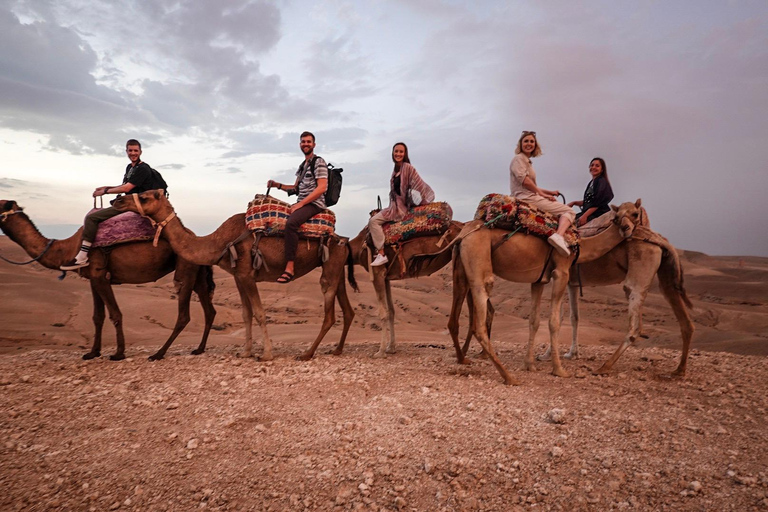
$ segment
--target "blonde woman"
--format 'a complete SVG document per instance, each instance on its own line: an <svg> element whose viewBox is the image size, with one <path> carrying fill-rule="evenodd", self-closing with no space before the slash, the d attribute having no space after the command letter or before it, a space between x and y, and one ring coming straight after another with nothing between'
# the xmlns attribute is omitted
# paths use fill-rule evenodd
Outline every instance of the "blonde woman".
<svg viewBox="0 0 768 512"><path fill-rule="evenodd" d="M557 201L559 190L548 190L538 186L536 174L531 163L531 159L542 154L541 148L537 141L536 132L530 131L523 131L518 141L514 157L510 165L510 181L511 195L516 198L549 213L555 215L558 219L558 227L556 232L549 237L548 241L562 256L570 256L570 251L563 236L568 228L574 221L575 215L571 207Z"/></svg>

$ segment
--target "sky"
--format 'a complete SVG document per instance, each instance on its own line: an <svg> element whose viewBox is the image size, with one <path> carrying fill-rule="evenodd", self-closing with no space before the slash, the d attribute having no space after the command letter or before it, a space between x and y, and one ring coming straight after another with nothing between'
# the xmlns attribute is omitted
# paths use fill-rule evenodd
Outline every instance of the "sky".
<svg viewBox="0 0 768 512"><path fill-rule="evenodd" d="M126 164L125 140L136 137L143 143L143 160L163 174L178 216L200 236L211 232L231 215L244 211L255 194L264 194L269 178L290 183L300 161L299 134L306 129L316 134L316 153L345 170L341 200L335 207L338 234L353 237L363 228L380 195L386 206L394 143L406 142L412 163L441 200L451 204L455 220L470 221L479 202L488 192L509 193L509 164L522 129L536 131L544 154L533 161L540 187L560 190L568 201L580 199L589 180L588 166L592 157L604 157L617 204L641 198L654 228L678 248L716 255L768 255L768 3L764 0L673 0L636 2L551 0L461 1L437 0L306 1L194 0L0 0L0 199L15 199L48 237L70 236L93 204L92 193L97 186L120 185Z"/></svg>

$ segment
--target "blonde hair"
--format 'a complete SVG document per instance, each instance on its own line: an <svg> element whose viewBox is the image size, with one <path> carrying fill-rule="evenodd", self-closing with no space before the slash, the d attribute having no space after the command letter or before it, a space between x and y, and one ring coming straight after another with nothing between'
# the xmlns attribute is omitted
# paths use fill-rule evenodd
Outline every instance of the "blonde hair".
<svg viewBox="0 0 768 512"><path fill-rule="evenodd" d="M539 143L535 132L527 131L523 131L519 139L515 150L515 154L522 154L522 141L525 137L529 136L533 136L535 141L536 145L534 150L530 156L531 158L539 156L543 153Z"/></svg>

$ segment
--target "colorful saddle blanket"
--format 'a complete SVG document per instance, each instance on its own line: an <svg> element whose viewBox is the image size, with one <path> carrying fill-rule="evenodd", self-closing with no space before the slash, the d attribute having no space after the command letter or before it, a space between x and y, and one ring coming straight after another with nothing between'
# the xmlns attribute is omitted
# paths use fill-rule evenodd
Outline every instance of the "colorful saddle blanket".
<svg viewBox="0 0 768 512"><path fill-rule="evenodd" d="M394 244L401 243L414 238L425 236L441 235L449 228L452 218L452 210L449 204L445 202L434 202L412 208L402 220L383 224L386 244Z"/></svg>
<svg viewBox="0 0 768 512"><path fill-rule="evenodd" d="M480 201L474 216L474 220L483 220L487 225L511 231L520 230L526 233L544 238L548 237L556 232L558 225L557 217L530 205L513 197L501 194L488 194ZM566 243L572 247L578 246L579 240L579 233L571 225L564 236Z"/></svg>
<svg viewBox="0 0 768 512"><path fill-rule="evenodd" d="M267 195L257 194L249 204L246 214L246 226L250 231L262 233L266 236L283 236L287 220L290 214L290 204ZM300 227L298 234L303 238L320 238L334 234L336 217L331 210L326 209L311 218Z"/></svg>
<svg viewBox="0 0 768 512"><path fill-rule="evenodd" d="M101 222L99 225L92 247L106 247L122 243L153 240L155 233L155 229L153 228L149 219L145 218L134 212L126 212Z"/></svg>

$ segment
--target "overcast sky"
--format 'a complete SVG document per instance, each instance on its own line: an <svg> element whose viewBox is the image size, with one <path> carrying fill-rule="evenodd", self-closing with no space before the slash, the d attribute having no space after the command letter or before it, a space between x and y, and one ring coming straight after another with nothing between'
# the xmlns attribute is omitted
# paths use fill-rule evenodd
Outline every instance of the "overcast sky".
<svg viewBox="0 0 768 512"><path fill-rule="evenodd" d="M679 248L721 255L768 255L768 4L765 0L613 1L390 1L106 0L0 0L0 198L17 200L38 225L79 224L91 205L94 187L120 184L127 160L123 145L129 137L143 141L145 161L163 173L179 217L200 235L209 233L231 215L243 211L255 193L265 193L268 178L290 182L302 156L297 146L301 130L317 134L317 153L345 170L341 202L334 208L338 233L354 237L365 224L378 195L387 198L393 143L407 142L412 163L459 220L470 220L480 199L489 192L509 193L509 165L521 130L535 130L545 154L534 160L540 186L562 191L568 200L580 199L589 180L588 163L595 155L605 158L617 203L642 198L654 228Z"/></svg>

